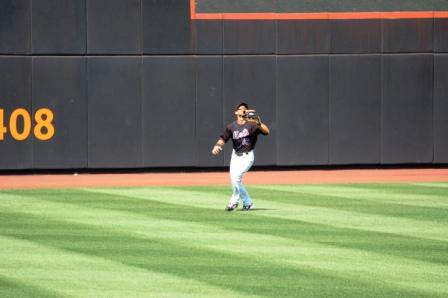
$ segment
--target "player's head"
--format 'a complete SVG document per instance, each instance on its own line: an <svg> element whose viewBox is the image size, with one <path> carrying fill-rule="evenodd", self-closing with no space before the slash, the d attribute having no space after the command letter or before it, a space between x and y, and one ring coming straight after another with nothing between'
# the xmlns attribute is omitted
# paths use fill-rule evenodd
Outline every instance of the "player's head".
<svg viewBox="0 0 448 298"><path fill-rule="evenodd" d="M245 112L249 107L247 103L243 102L241 102L241 103L237 105L235 110L235 114L238 118L238 116L243 117L245 113Z"/></svg>
<svg viewBox="0 0 448 298"><path fill-rule="evenodd" d="M242 107L245 107L243 108L248 109L249 107L247 103L243 102L242 102L237 105L235 110L237 110Z"/></svg>

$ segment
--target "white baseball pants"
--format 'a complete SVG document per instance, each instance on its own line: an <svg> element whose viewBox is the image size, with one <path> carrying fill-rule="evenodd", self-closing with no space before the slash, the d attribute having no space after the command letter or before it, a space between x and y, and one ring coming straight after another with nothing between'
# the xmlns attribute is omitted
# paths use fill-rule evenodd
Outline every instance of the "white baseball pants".
<svg viewBox="0 0 448 298"><path fill-rule="evenodd" d="M243 206L247 206L252 204L252 200L249 195L246 189L242 183L243 174L249 171L254 162L254 154L253 150L247 153L243 153L242 155L237 155L234 149L231 156L230 169L230 177L233 191L232 196L230 202L232 204L236 204L240 198L243 202Z"/></svg>

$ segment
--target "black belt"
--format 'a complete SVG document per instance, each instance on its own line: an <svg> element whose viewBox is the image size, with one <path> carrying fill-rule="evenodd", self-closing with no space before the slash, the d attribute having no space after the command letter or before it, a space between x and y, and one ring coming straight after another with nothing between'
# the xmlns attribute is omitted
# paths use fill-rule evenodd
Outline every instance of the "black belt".
<svg viewBox="0 0 448 298"><path fill-rule="evenodd" d="M248 152L241 152L239 153L234 153L238 156L248 155L250 153Z"/></svg>

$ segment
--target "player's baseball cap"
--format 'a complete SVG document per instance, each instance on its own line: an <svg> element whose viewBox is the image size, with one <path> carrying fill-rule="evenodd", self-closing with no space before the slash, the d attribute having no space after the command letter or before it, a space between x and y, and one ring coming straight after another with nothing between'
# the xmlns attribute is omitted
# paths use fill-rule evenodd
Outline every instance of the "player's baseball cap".
<svg viewBox="0 0 448 298"><path fill-rule="evenodd" d="M236 111L237 110L242 106L244 106L247 110L249 108L248 104L244 102L239 103L236 107L235 110Z"/></svg>

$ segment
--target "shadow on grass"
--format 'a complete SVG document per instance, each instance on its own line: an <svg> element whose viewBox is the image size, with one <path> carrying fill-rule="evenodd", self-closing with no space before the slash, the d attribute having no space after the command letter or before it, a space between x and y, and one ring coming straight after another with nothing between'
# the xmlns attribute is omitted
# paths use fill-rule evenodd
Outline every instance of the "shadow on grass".
<svg viewBox="0 0 448 298"><path fill-rule="evenodd" d="M260 211L266 211L273 210L277 210L277 209L261 208L255 208L248 211L242 210L241 209L236 211L240 212L246 212L250 213Z"/></svg>

